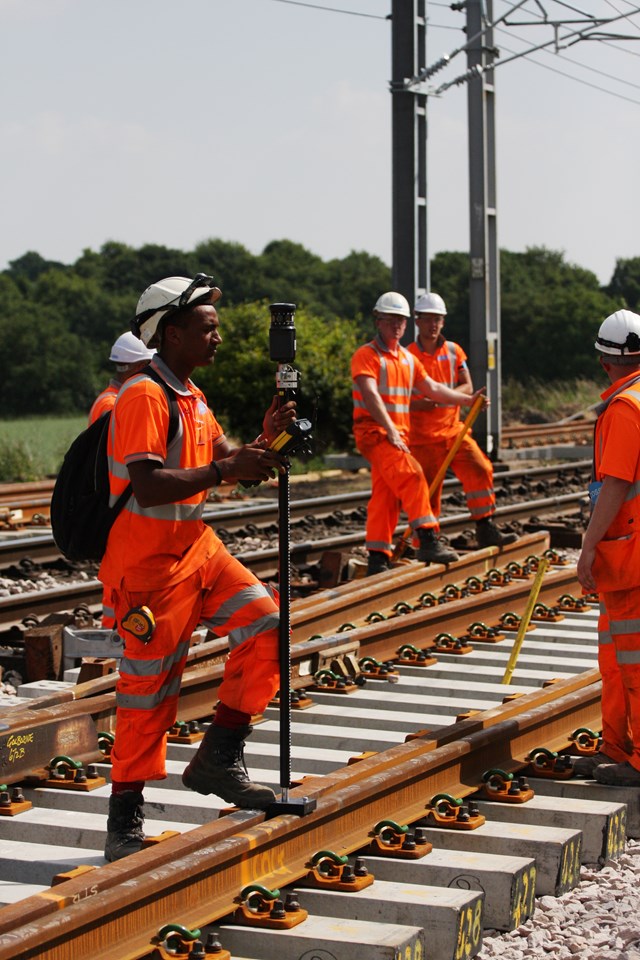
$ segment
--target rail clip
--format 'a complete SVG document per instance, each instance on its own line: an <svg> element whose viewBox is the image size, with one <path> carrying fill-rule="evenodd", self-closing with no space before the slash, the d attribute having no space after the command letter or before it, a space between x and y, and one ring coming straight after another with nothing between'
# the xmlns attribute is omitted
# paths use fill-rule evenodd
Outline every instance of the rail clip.
<svg viewBox="0 0 640 960"><path fill-rule="evenodd" d="M437 659L429 655L428 649L420 649L410 644L404 644L397 650L397 659L402 664L421 667L426 667L437 663Z"/></svg>
<svg viewBox="0 0 640 960"><path fill-rule="evenodd" d="M558 609L565 611L578 612L585 612L590 609L590 605L584 602L584 598L577 598L569 594L564 594L558 599L557 604Z"/></svg>
<svg viewBox="0 0 640 960"><path fill-rule="evenodd" d="M532 620L535 620L539 622L558 622L564 620L564 615L560 613L557 607L550 607L543 603L539 602L534 605L532 616Z"/></svg>
<svg viewBox="0 0 640 960"><path fill-rule="evenodd" d="M474 622L469 627L468 633L464 635L460 638L464 641L474 641L496 643L503 641L505 639L504 634L501 634L497 628L489 626L482 622Z"/></svg>
<svg viewBox="0 0 640 960"><path fill-rule="evenodd" d="M572 764L570 758L558 754L543 747L532 749L525 759L530 763L526 773L533 777L561 780L572 778Z"/></svg>
<svg viewBox="0 0 640 960"><path fill-rule="evenodd" d="M373 838L370 845L370 854L379 856L392 857L396 859L419 859L430 853L433 845L427 841L423 827L416 827L414 831L410 831L407 825L400 825L391 820L384 820L375 825Z"/></svg>
<svg viewBox="0 0 640 960"><path fill-rule="evenodd" d="M359 670L364 678L375 680L384 680L390 682L397 682L399 678L399 672L392 662L381 662L370 656L365 656L358 661Z"/></svg>
<svg viewBox="0 0 640 960"><path fill-rule="evenodd" d="M485 798L492 801L517 804L522 804L532 799L535 794L524 777L520 777L515 781L512 773L508 773L500 769L490 769L483 774L483 784L479 792Z"/></svg>
<svg viewBox="0 0 640 960"><path fill-rule="evenodd" d="M177 957L183 957L187 960L207 960L211 958L218 960L231 960L230 952L222 948L216 933L209 933L205 942L200 939L202 932L198 929L191 930L179 924L171 923L165 925L153 940L155 948L151 956L152 960L173 960Z"/></svg>
<svg viewBox="0 0 640 960"><path fill-rule="evenodd" d="M314 674L313 683L309 685L309 689L315 691L334 692L332 693L347 694L353 693L360 687L355 682L345 677L340 676L331 670L323 669Z"/></svg>
<svg viewBox="0 0 640 960"><path fill-rule="evenodd" d="M196 720L188 722L177 720L173 726L167 731L167 741L170 743L185 743L192 744L198 742L204 738L204 732Z"/></svg>
<svg viewBox="0 0 640 960"><path fill-rule="evenodd" d="M479 808L473 800L466 804L459 798L454 798L447 794L442 793L433 796L430 803L431 808L426 819L427 825L446 829L473 830L485 824L485 817L479 813Z"/></svg>
<svg viewBox="0 0 640 960"><path fill-rule="evenodd" d="M263 928L276 929L289 929L303 922L308 917L308 912L300 907L295 894L288 894L284 903L280 898L280 890L270 890L258 884L251 884L243 889L241 893L241 903L235 912L235 921L240 924Z"/></svg>
<svg viewBox="0 0 640 960"><path fill-rule="evenodd" d="M570 735L569 740L574 746L580 756L591 756L598 752L602 743L602 736L588 728L578 728Z"/></svg>
<svg viewBox="0 0 640 960"><path fill-rule="evenodd" d="M361 890L371 885L374 880L374 875L370 873L360 858L356 859L354 865L350 864L347 856L340 856L330 850L325 850L317 852L308 865L312 868L301 882L305 886L317 889L325 889L344 892L352 892Z"/></svg>
<svg viewBox="0 0 640 960"><path fill-rule="evenodd" d="M38 782L38 787L51 787L57 789L65 789L82 792L88 792L106 785L106 779L99 776L95 765L89 765L86 771L81 763L67 756L57 756L52 759L48 765L50 774L48 778Z"/></svg>
<svg viewBox="0 0 640 960"><path fill-rule="evenodd" d="M10 793L7 785L0 785L0 816L14 816L27 811L32 808L32 802L26 800L19 787L13 787Z"/></svg>
<svg viewBox="0 0 640 960"><path fill-rule="evenodd" d="M434 649L439 652L444 652L459 655L467 654L473 652L473 647L469 644L464 642L461 638L455 637L448 633L439 633L434 640Z"/></svg>

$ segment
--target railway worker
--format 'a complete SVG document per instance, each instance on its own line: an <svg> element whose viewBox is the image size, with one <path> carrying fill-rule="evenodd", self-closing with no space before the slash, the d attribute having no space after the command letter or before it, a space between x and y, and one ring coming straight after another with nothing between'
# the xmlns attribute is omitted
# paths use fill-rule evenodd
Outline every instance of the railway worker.
<svg viewBox="0 0 640 960"><path fill-rule="evenodd" d="M109 359L115 366L115 372L108 385L96 398L90 410L88 421L89 425L96 421L102 414L113 408L118 391L124 382L129 378L140 372L150 361L155 351L149 349L131 332L126 332L116 339L111 349Z"/></svg>
<svg viewBox="0 0 640 960"><path fill-rule="evenodd" d="M406 297L396 292L386 292L378 298L373 311L377 337L356 350L352 358L354 417L353 431L357 449L370 462L372 489L367 511L366 546L369 554L367 576L389 569L393 548L393 538L401 505L407 516L411 527L419 542L418 559L423 562L448 564L458 559L456 552L438 538L439 523L431 507L427 483L418 463L409 450L409 404L413 389L430 399L458 406L471 406L481 391L469 394L455 391L431 378L420 361L400 344L411 312Z"/></svg>
<svg viewBox="0 0 640 960"><path fill-rule="evenodd" d="M282 458L268 449L268 442L295 419L295 402L289 401L278 410L276 398L264 416L261 435L248 445L233 448L190 377L195 368L210 366L222 341L215 304L221 295L212 278L199 274L193 279L172 276L149 286L140 297L132 327L146 346L158 348L151 366L176 393L180 422L178 432L167 450L168 406L164 390L148 376L129 378L117 396L108 448L112 501L131 481L133 494L113 525L99 573L100 579L114 586L115 614L125 646L116 687L116 729L112 755L112 781L105 857L112 861L139 850L143 841L143 789L146 781L165 779L166 732L175 721L181 678L193 630L199 622L219 636L228 636L230 644L214 720L182 777L184 785L202 794L215 794L230 804L251 808L267 807L276 797L269 787L250 782L243 760L244 741L251 731L251 716L261 713L278 688L278 606L271 591L229 553L202 516L208 489L227 481L264 481L284 470Z"/></svg>
<svg viewBox="0 0 640 960"><path fill-rule="evenodd" d="M416 341L408 346L409 351L419 360L432 380L443 384L458 393L472 396L473 387L465 353L458 343L444 339L443 330L447 311L444 300L438 294L431 292L420 296L415 303L414 314L418 331ZM517 540L517 535L502 533L491 518L495 512L495 499L492 463L467 431L449 467L462 484L468 508L476 527L476 537L480 547L496 546L500 547ZM409 448L424 472L429 488L463 428L459 406L453 406L415 395L411 401ZM431 506L436 517L440 516L442 483L431 494Z"/></svg>
<svg viewBox="0 0 640 960"><path fill-rule="evenodd" d="M573 769L580 776L593 777L604 784L640 786L640 533L635 529L640 523L640 316L628 310L619 310L602 321L595 345L602 366L610 381L598 409L594 439L594 467L590 493L593 510L585 535L577 567L579 580L586 591L600 593L600 605L598 661L602 680L602 746L593 758L578 758Z"/></svg>
<svg viewBox="0 0 640 960"><path fill-rule="evenodd" d="M131 332L126 332L117 338L111 349L109 359L115 366L115 372L108 385L96 398L89 413L88 424L94 423L102 414L113 409L118 392L123 383L146 367L154 354L154 350L150 350ZM105 584L103 590L101 623L104 629L115 629L115 619L111 588Z"/></svg>

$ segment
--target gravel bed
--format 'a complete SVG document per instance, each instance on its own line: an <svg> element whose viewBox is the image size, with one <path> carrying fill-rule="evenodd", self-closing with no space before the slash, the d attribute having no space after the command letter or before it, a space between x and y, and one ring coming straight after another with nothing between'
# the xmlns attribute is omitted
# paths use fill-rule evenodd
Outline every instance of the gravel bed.
<svg viewBox="0 0 640 960"><path fill-rule="evenodd" d="M617 861L608 861L602 869L586 866L581 867L581 883L573 890L558 898L546 896L538 899L533 917L515 930L505 934L486 930L479 959L499 958L503 960L527 960L531 958L578 958L582 960L640 960L640 842L629 839L624 853Z"/></svg>

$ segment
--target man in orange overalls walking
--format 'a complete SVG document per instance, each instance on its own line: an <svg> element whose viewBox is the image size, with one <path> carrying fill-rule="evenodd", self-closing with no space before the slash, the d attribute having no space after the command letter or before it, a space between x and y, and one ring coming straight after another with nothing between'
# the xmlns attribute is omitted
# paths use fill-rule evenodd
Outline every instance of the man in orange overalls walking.
<svg viewBox="0 0 640 960"><path fill-rule="evenodd" d="M611 785L640 787L640 315L621 309L602 321L595 345L601 364L612 385L602 394L594 436L594 471L589 493L593 508L577 567L579 580L587 592L599 591L601 601L598 660L602 681L602 746L594 757L579 758L574 764L574 772Z"/></svg>
<svg viewBox="0 0 640 960"><path fill-rule="evenodd" d="M458 393L469 396L474 392L465 352L457 343L445 339L442 332L447 311L444 301L437 293L426 293L419 297L415 305L415 318L418 329L417 340L409 345L408 350L420 361L431 378ZM470 514L476 525L476 537L480 547L495 546L501 547L518 539L516 534L501 532L491 518L495 512L495 499L492 464L468 431L449 467L462 484ZM430 488L432 483L463 427L459 412L460 408L415 395L411 402L410 450L421 466ZM431 492L431 502L434 515L440 516L442 481L436 490Z"/></svg>
<svg viewBox="0 0 640 960"><path fill-rule="evenodd" d="M166 732L176 720L181 679L194 628L202 623L218 636L228 636L229 650L213 722L182 776L184 785L202 794L214 794L239 807L264 808L276 798L270 787L250 782L243 760L244 741L251 731L251 716L262 712L279 686L279 606L271 591L228 551L202 516L208 490L224 481L265 480L284 469L281 457L268 449L268 443L296 418L293 400L278 408L276 397L264 417L261 435L250 444L233 449L190 375L195 368L212 365L222 338L215 304L221 295L212 278L199 274L193 279L172 276L153 284L141 295L132 327L146 346L158 348L150 365L176 395L180 426L168 444L169 407L163 387L144 374L127 380L118 393L112 418L108 448L111 503L115 502L131 482L132 494L112 527L98 577L113 588L115 616L125 646L116 687L116 732L112 754L112 781L105 857L114 861L142 849L143 791L146 781L166 778Z"/></svg>
<svg viewBox="0 0 640 960"><path fill-rule="evenodd" d="M357 448L370 463L372 490L367 512L366 545L369 552L367 576L389 568L393 551L393 537L402 507L419 542L418 559L423 562L448 564L458 559L457 554L438 538L439 524L430 504L429 493L423 472L409 450L409 406L413 391L442 403L471 406L482 390L470 395L457 392L431 378L422 365L401 343L411 313L406 298L397 292L387 292L379 297L373 310L377 334L375 339L359 348L352 357L354 420L353 432Z"/></svg>

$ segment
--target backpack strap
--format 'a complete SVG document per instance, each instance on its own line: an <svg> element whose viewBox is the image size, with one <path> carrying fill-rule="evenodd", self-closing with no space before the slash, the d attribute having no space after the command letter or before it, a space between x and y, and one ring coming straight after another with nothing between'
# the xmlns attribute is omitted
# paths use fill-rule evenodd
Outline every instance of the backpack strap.
<svg viewBox="0 0 640 960"><path fill-rule="evenodd" d="M175 392L157 372L157 371L149 366L141 372L162 387L166 397L169 409L169 423L167 441L168 445L175 437L178 429L179 421L179 415L177 398Z"/></svg>
<svg viewBox="0 0 640 960"><path fill-rule="evenodd" d="M141 372L162 387L166 397L169 409L169 422L167 440L167 446L176 436L179 424L179 413L177 399L175 391L170 387L154 369L149 367ZM112 508L115 517L120 513L132 493L132 485L129 483ZM104 419L104 431L105 437L109 427L109 421L111 417L110 411L103 415L101 419ZM105 441L105 451L106 449L106 439Z"/></svg>

